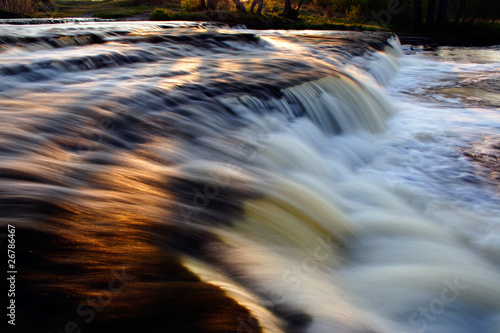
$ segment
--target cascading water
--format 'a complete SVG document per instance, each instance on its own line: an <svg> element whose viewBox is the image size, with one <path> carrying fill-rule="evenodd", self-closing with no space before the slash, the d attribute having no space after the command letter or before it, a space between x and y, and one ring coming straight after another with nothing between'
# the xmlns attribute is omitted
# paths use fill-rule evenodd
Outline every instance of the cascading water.
<svg viewBox="0 0 500 333"><path fill-rule="evenodd" d="M63 24L0 25L0 198L2 233L12 224L16 229L16 268L15 325L7 325L12 332L268 332L500 333L500 199L498 189L498 160L500 117L498 113L500 50L460 50L471 58L456 60L452 49L404 56L396 35L381 33L330 32L240 31L214 24L133 22L71 22Z"/></svg>

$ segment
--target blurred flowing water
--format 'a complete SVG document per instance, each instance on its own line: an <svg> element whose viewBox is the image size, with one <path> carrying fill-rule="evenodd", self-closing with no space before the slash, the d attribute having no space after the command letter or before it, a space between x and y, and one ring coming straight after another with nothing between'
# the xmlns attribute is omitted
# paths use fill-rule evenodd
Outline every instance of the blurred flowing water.
<svg viewBox="0 0 500 333"><path fill-rule="evenodd" d="M395 35L375 32L273 31L236 30L212 23L165 22L77 22L61 24L0 25L0 201L2 233L8 223L16 227L18 281L16 287L16 332L275 332L500 333L500 130L500 48L447 48L420 52L401 45Z"/></svg>

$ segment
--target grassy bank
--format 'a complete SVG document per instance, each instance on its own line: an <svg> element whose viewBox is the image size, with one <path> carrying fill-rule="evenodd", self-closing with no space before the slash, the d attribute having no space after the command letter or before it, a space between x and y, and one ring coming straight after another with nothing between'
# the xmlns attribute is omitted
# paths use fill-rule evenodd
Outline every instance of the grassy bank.
<svg viewBox="0 0 500 333"><path fill-rule="evenodd" d="M243 14L236 11L230 5L214 11L187 12L182 9L180 0L163 1L159 6L154 0L149 3L135 0L104 0L100 1L78 0L54 0L57 8L53 13L47 13L43 16L62 17L84 16L103 18L126 19L141 15L142 19L147 18L153 20L176 20L199 21L218 21L233 25L242 24L249 28L258 29L329 29L352 30L380 30L380 27L347 20L342 18L326 17L321 10L312 6L305 5L298 20L294 21L285 19L278 15L283 9L282 4L268 1L262 15Z"/></svg>
<svg viewBox="0 0 500 333"><path fill-rule="evenodd" d="M103 0L99 1L81 0L55 0L56 10L52 13L46 13L52 15L52 17L94 17L110 19L119 19L133 17L137 15L144 14L148 15L159 6L154 3L139 3L133 0ZM173 3L170 8L180 10L180 3Z"/></svg>
<svg viewBox="0 0 500 333"><path fill-rule="evenodd" d="M220 21L232 25L243 24L249 28L260 29L329 29L352 30L380 30L381 28L377 26L366 24L340 17L325 16L322 9L312 5L304 5L297 20L290 20L282 18L279 14L283 9L283 3L267 1L262 15L243 14L238 12L228 2L219 10L210 11L188 12L181 8L181 0L99 0L95 1L87 0L53 0L54 6L53 10L40 12L35 16L60 18L69 17L94 17L108 19L140 19L163 20L212 21ZM4 18L15 17L21 17L22 15L4 12L0 12L0 16Z"/></svg>
<svg viewBox="0 0 500 333"><path fill-rule="evenodd" d="M240 13L235 11L219 10L214 11L192 12L174 11L166 9L157 9L151 13L151 20L176 20L199 21L215 21L224 22L232 26L240 24L252 29L312 29L335 30L382 30L377 26L360 23L337 18L327 18L319 16L307 15L300 15L298 20L290 20L284 18L277 13L265 13L259 16L246 13Z"/></svg>
<svg viewBox="0 0 500 333"><path fill-rule="evenodd" d="M60 18L69 17L94 17L107 19L170 20L205 21L215 21L224 22L232 26L240 24L252 29L313 29L336 30L383 30L394 31L400 35L405 36L407 41L425 41L425 43L455 45L491 45L500 43L500 21L476 21L472 24L460 23L456 25L450 22L444 29L443 34L440 39L431 34L421 33L415 34L412 25L407 23L382 27L368 23L366 16L352 11L338 12L330 11L325 15L325 9L312 3L313 0L306 0L301 9L297 20L291 20L284 18L279 14L283 11L283 1L266 0L263 10L260 16L236 11L232 2L228 1L220 3L218 10L206 11L185 11L181 5L181 0L53 0L53 5L49 10L39 11L36 16ZM0 11L0 18L19 17L23 15ZM429 38L412 38L426 35ZM246 2L247 10L251 3Z"/></svg>

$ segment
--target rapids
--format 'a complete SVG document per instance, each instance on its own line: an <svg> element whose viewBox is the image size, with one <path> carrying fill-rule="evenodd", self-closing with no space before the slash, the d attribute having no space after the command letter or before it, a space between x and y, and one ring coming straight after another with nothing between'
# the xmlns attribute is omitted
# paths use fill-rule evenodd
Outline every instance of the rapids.
<svg viewBox="0 0 500 333"><path fill-rule="evenodd" d="M13 332L254 332L500 333L500 284L499 100L500 49L443 49L424 53L401 46L396 35L372 32L235 30L221 24L178 22L69 22L62 24L0 24L0 224L5 237L8 224L16 227L16 325L7 327Z"/></svg>

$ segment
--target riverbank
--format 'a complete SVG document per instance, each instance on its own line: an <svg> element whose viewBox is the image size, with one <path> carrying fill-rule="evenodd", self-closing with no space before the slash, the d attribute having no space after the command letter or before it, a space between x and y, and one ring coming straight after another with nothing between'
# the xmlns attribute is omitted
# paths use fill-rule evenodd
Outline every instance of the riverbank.
<svg viewBox="0 0 500 333"><path fill-rule="evenodd" d="M310 4L303 4L297 20L286 19L279 14L283 12L282 2L267 2L261 15L237 12L230 6L222 10L204 11L185 11L181 6L181 0L173 0L160 4L131 0L104 0L100 1L82 0L53 0L53 9L38 13L36 17L49 18L65 18L72 17L110 19L132 21L152 20L161 21L215 21L225 23L231 26L244 26L250 29L287 29L310 30L344 30L367 31L388 31L395 32L405 44L437 46L441 45L456 46L486 46L499 44L500 38L500 22L485 22L477 21L472 24L459 23L446 25L440 38L431 33L417 32L411 27L396 25L379 26L373 22L349 12L343 13L330 12L327 16L323 8ZM0 10L0 18L18 18L24 16Z"/></svg>
<svg viewBox="0 0 500 333"><path fill-rule="evenodd" d="M250 29L292 29L303 30L307 29L314 30L346 30L369 31L376 31L385 30L384 28L374 25L337 18L327 18L314 15L300 15L297 20L290 20L279 15L280 11L268 14L256 15L241 13L233 11L226 11L222 10L214 11L190 12L177 12L164 9L157 9L151 13L150 19L162 21L166 20L195 21L216 21L225 23L231 26L243 25Z"/></svg>

